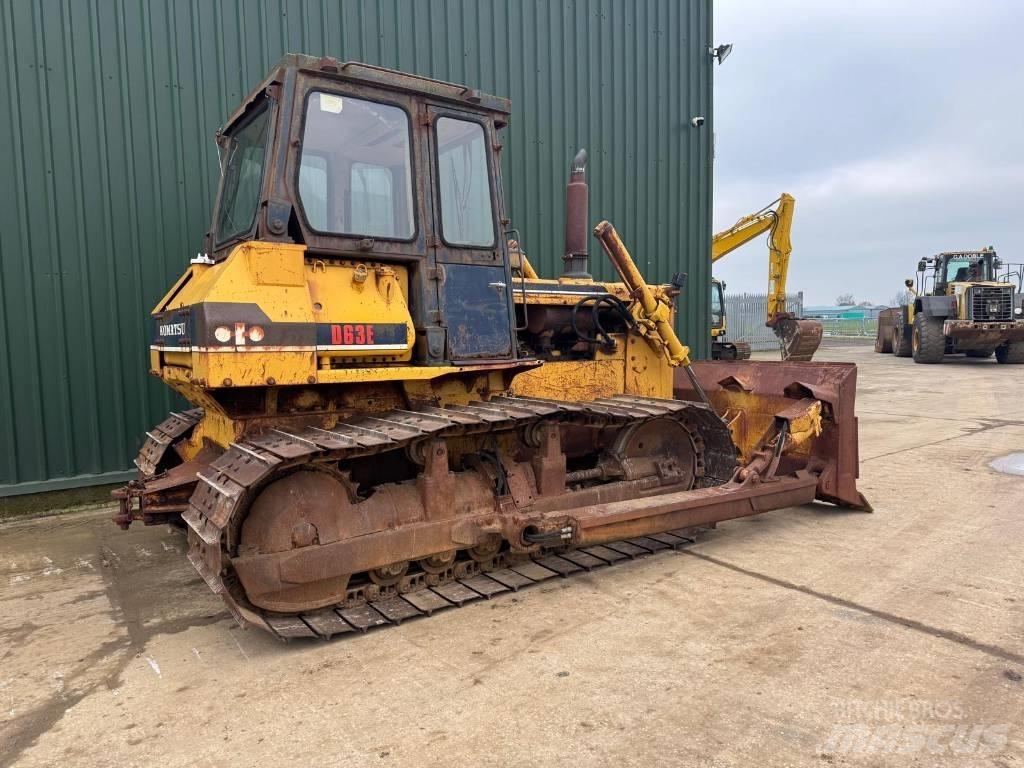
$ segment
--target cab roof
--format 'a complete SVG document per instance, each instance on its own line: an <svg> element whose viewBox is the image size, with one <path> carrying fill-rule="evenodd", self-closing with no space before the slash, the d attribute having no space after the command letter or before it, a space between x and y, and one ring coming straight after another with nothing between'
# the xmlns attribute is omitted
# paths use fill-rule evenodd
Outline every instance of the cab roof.
<svg viewBox="0 0 1024 768"><path fill-rule="evenodd" d="M249 105L267 89L282 85L290 74L301 73L328 80L373 86L384 89L420 95L458 105L496 113L496 126L502 128L511 112L511 103L509 99L488 94L467 86L357 61L342 62L332 57L318 57L304 54L290 53L283 56L272 69L270 74L254 89L232 113L218 133L223 133L245 113Z"/></svg>

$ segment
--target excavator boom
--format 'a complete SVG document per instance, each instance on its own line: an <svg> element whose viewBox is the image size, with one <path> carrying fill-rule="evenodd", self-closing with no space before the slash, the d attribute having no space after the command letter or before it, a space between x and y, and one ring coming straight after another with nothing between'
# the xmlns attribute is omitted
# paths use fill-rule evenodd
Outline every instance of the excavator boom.
<svg viewBox="0 0 1024 768"><path fill-rule="evenodd" d="M772 328L781 341L783 360L804 361L810 360L820 343L822 335L822 326L819 322L795 318L786 308L786 284L792 244L790 236L795 205L795 197L783 192L779 198L760 210L740 219L730 228L714 235L712 242L712 264L764 233L768 233L769 277L766 325Z"/></svg>

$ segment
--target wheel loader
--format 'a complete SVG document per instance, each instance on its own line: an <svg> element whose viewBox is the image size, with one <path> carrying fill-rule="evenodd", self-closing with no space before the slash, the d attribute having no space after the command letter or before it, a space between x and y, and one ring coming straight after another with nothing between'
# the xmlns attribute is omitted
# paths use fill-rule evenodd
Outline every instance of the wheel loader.
<svg viewBox="0 0 1024 768"><path fill-rule="evenodd" d="M1002 265L992 246L981 250L944 252L919 261L916 281L910 278L904 282L911 300L900 306L880 313L875 348L877 352L893 353L900 357L912 357L915 363L941 363L946 354L964 354L969 357L988 358L994 354L998 362L1004 364L1024 364L1024 304L1013 283L998 279L998 271Z"/></svg>
<svg viewBox="0 0 1024 768"><path fill-rule="evenodd" d="M151 312L150 371L192 404L148 431L136 461L140 476L118 491L118 525L175 523L187 530L190 562L240 623L284 638L325 637L374 627L681 544L716 522L819 500L870 510L856 486L858 465L853 364L695 362L672 328L680 284L647 285L612 224L599 221L592 232L621 277L615 282L594 280L588 273L590 231L585 152L572 160L567 191L565 274L542 279L528 265L505 218L499 159L510 102L475 89L355 62L288 54L235 111L217 135L222 174L205 248Z"/></svg>

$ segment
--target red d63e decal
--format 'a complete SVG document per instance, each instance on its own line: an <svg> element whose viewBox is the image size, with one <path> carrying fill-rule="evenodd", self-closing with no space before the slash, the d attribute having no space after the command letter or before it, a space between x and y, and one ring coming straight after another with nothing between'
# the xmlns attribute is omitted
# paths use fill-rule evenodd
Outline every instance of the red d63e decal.
<svg viewBox="0 0 1024 768"><path fill-rule="evenodd" d="M372 345L375 343L374 336L374 326L371 324L331 324L331 345Z"/></svg>

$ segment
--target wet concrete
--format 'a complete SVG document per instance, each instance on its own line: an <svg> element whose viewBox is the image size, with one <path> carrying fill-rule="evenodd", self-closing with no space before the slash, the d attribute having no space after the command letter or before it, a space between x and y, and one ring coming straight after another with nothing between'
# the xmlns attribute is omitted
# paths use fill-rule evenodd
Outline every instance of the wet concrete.
<svg viewBox="0 0 1024 768"><path fill-rule="evenodd" d="M861 488L876 508L875 514L852 513L817 504L722 525L686 552L666 553L355 638L283 646L264 635L238 629L184 558L184 538L165 526L121 532L97 512L0 525L0 765L243 765L288 763L421 766L596 765L875 765L1024 766L1024 478L992 469L991 461L1024 450L1024 369L978 360L923 367L860 347L824 347L823 356L860 362Z"/></svg>
<svg viewBox="0 0 1024 768"><path fill-rule="evenodd" d="M997 458L990 462L989 466L997 471L1008 474L1024 476L1024 452L1015 452Z"/></svg>

